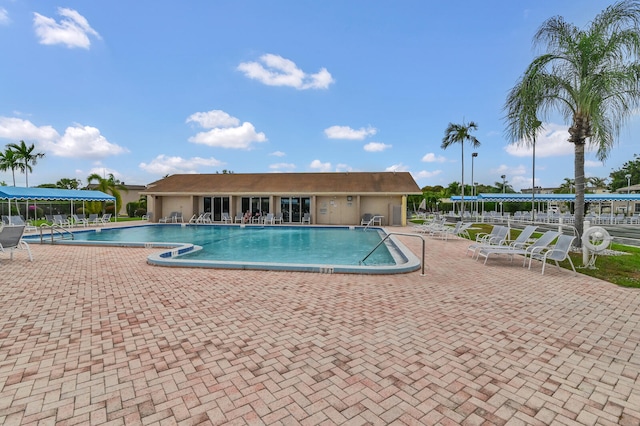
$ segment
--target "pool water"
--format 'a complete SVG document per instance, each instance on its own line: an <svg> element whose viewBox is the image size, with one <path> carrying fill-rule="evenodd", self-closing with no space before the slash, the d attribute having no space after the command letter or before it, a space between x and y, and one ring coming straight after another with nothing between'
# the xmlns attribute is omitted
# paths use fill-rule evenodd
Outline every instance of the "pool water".
<svg viewBox="0 0 640 426"><path fill-rule="evenodd" d="M385 234L375 229L319 227L255 226L214 226L149 225L133 227L108 229L97 232L80 232L75 234L75 241L148 243L155 242L190 243L203 248L180 256L185 261L199 261L203 260L245 262L331 265L359 265L360 261L379 243ZM386 244L382 244L366 261L366 265L395 265L396 261Z"/></svg>

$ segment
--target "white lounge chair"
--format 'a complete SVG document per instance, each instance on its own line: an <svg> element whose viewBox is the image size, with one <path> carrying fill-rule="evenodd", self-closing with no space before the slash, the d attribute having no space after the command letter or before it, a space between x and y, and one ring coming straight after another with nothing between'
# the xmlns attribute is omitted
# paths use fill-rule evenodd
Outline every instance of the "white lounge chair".
<svg viewBox="0 0 640 426"><path fill-rule="evenodd" d="M234 219L234 223L243 223L243 216L244 216L242 212L237 212Z"/></svg>
<svg viewBox="0 0 640 426"><path fill-rule="evenodd" d="M553 260L558 268L561 269L558 262L568 260L575 276L576 271L572 261L569 255L569 252L576 237L571 235L559 235L555 245L553 247L543 251L532 252L529 256L529 269L531 269L531 264L533 259L542 261L542 269L541 273L544 274L545 267L548 260Z"/></svg>
<svg viewBox="0 0 640 426"><path fill-rule="evenodd" d="M455 236L458 234L459 230L463 223L463 222L459 221L452 225L444 225L438 229L434 228L430 233L429 231L429 236L438 237L444 240L448 240L450 236Z"/></svg>
<svg viewBox="0 0 640 426"><path fill-rule="evenodd" d="M84 216L82 217L76 214L74 214L71 216L72 220L72 225L75 226L81 226L85 227L88 225L88 221Z"/></svg>
<svg viewBox="0 0 640 426"><path fill-rule="evenodd" d="M263 223L265 224L269 224L273 225L274 223L274 214L270 213L268 213L264 218Z"/></svg>
<svg viewBox="0 0 640 426"><path fill-rule="evenodd" d="M10 224L11 225L18 225L18 226L22 225L26 225L25 221L23 220L22 216L18 215L12 215L8 217L8 221L6 223Z"/></svg>
<svg viewBox="0 0 640 426"><path fill-rule="evenodd" d="M446 218L438 218L426 223L415 225L414 228L415 232L426 234L430 234L431 232L441 230L445 226L446 222Z"/></svg>
<svg viewBox="0 0 640 426"><path fill-rule="evenodd" d="M103 215L100 219L99 223L100 225L104 225L110 222L110 221L112 214L103 214Z"/></svg>
<svg viewBox="0 0 640 426"><path fill-rule="evenodd" d="M498 244L495 244L490 241L486 244L480 246L478 249L481 249L485 247L494 247L507 246L511 248L523 248L531 244L531 237L538 227L535 225L527 225L518 235L514 240L510 240L506 238L500 240Z"/></svg>
<svg viewBox="0 0 640 426"><path fill-rule="evenodd" d="M19 225L17 226L24 225L25 227L25 232L36 231L38 228L29 221L24 221L22 217L18 215L4 216L3 214L2 219L2 223L13 225Z"/></svg>
<svg viewBox="0 0 640 426"><path fill-rule="evenodd" d="M470 236L468 230L473 226L473 222L464 222L460 227L456 235L460 238L463 238L470 239Z"/></svg>
<svg viewBox="0 0 640 426"><path fill-rule="evenodd" d="M373 215L369 213L364 213L361 219L361 224L362 226L371 224L373 217Z"/></svg>
<svg viewBox="0 0 640 426"><path fill-rule="evenodd" d="M160 219L159 222L162 223L170 223L168 222L174 223L179 222L177 221L183 222L183 218L181 213L179 212L171 212L171 214Z"/></svg>
<svg viewBox="0 0 640 426"><path fill-rule="evenodd" d="M476 242L468 246L465 256L470 252L472 253L472 258L477 257L478 251L480 248L488 246L498 246L502 244L508 239L509 229L510 228L498 225L494 225L490 233L480 233L476 235Z"/></svg>
<svg viewBox="0 0 640 426"><path fill-rule="evenodd" d="M551 244L558 236L560 232L554 231L546 231L542 236L537 239L531 244L525 247L519 247L519 248L501 245L503 246L488 247L480 248L477 254L477 257L485 257L484 265L486 263L490 254L497 254L508 255L512 261L514 255L524 255L523 266L526 264L527 257L537 256L546 251Z"/></svg>
<svg viewBox="0 0 640 426"><path fill-rule="evenodd" d="M221 218L222 222L226 224L227 223L232 223L232 221L231 217L230 217L228 212L223 212Z"/></svg>
<svg viewBox="0 0 640 426"><path fill-rule="evenodd" d="M72 224L69 220L65 218L64 219L62 215L54 215L53 218L53 224L56 225L64 227L70 227Z"/></svg>
<svg viewBox="0 0 640 426"><path fill-rule="evenodd" d="M482 246L477 249L475 254L476 260L480 257L485 257L485 264L489 255L492 254L492 248L498 250L505 247L512 249L524 249L532 243L531 238L537 227L536 225L527 225L514 240L503 240L501 244L495 245L488 244L484 247ZM500 253L497 250L496 253Z"/></svg>
<svg viewBox="0 0 640 426"><path fill-rule="evenodd" d="M28 244L22 240L25 229L25 225L13 226L15 225L7 225L0 228L0 252L10 252L10 258L13 259L13 253L17 250L26 250L30 261L34 261Z"/></svg>
<svg viewBox="0 0 640 426"><path fill-rule="evenodd" d="M278 223L282 224L283 218L283 213L281 212L277 212L279 213L276 213L273 219L273 224Z"/></svg>
<svg viewBox="0 0 640 426"><path fill-rule="evenodd" d="M306 224L304 223L310 224L311 218L311 217L310 213L304 213L303 216L302 220L302 224Z"/></svg>

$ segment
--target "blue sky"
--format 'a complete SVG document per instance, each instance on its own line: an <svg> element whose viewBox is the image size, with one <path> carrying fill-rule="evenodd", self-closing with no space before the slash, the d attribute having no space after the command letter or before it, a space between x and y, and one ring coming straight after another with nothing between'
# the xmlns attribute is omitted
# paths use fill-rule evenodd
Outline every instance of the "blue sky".
<svg viewBox="0 0 640 426"><path fill-rule="evenodd" d="M102 0L57 2L49 0L0 0L0 145L24 140L45 154L28 177L31 186L67 178L85 180L90 173L112 174L127 184L146 184L173 173L213 173L228 170L238 173L363 171L410 171L420 187L461 181L461 153L459 144L443 151L440 147L447 124L474 121L481 146L473 163L474 181L493 185L504 174L515 189L531 187L531 150L506 142L503 107L506 95L535 55L531 38L544 20L557 15L583 27L610 2L590 0L377 1L373 0L277 1L228 1ZM567 124L558 119L545 121L546 132L536 144L536 186L556 186L573 176L573 146L567 142ZM586 176L606 177L640 151L635 135L640 128L635 116L624 128L608 160L603 164L590 152L586 158ZM471 146L465 146L465 183L471 183ZM0 172L0 180L12 185L11 172ZM16 185L25 186L24 174L16 174Z"/></svg>

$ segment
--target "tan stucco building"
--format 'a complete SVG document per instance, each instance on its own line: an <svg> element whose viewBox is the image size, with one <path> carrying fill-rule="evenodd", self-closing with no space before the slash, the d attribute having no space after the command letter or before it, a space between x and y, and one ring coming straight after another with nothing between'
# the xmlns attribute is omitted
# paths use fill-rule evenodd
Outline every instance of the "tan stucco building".
<svg viewBox="0 0 640 426"><path fill-rule="evenodd" d="M224 212L232 218L248 211L252 214L256 212L282 214L282 223L301 223L305 213L310 214L310 223L325 225L360 225L363 214L383 216L381 224L402 226L406 225L407 195L421 195L421 191L409 172L345 172L341 173L283 173L249 174L234 173L226 174L176 174L152 183L140 194L147 196L147 210L152 213L153 222L168 216L173 212L180 212L185 221L194 215L210 212L214 221L221 221Z"/></svg>

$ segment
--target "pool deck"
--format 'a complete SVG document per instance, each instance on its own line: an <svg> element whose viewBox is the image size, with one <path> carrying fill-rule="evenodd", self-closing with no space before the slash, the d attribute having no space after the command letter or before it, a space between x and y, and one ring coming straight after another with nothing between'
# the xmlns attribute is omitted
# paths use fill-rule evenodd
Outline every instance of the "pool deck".
<svg viewBox="0 0 640 426"><path fill-rule="evenodd" d="M163 268L145 263L152 249L31 245L34 262L18 251L11 262L6 253L0 253L0 424L115 425L275 424L332 425L388 424L467 425L640 425L640 290L621 288L599 280L550 267L541 276L539 263L530 271L497 256L484 265L464 256L468 242L455 239L444 241L427 238L426 277L417 272L395 275L320 274L293 272ZM400 236L404 244L420 256L420 239ZM393 232L411 232L410 228L389 228Z"/></svg>

